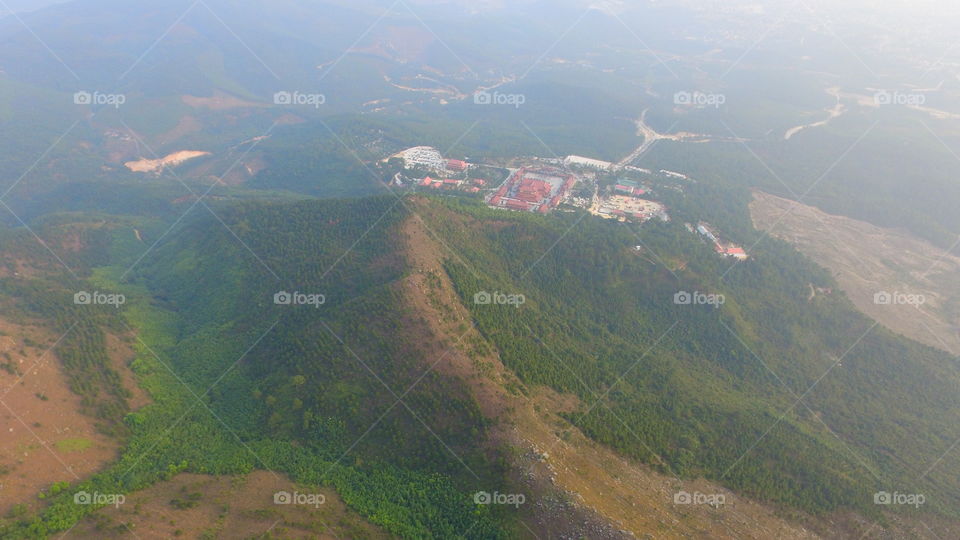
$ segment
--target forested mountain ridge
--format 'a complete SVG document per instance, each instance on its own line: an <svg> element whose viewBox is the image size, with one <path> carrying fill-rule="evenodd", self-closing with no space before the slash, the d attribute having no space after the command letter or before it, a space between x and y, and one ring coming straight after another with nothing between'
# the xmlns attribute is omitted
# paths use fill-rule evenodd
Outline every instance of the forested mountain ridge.
<svg viewBox="0 0 960 540"><path fill-rule="evenodd" d="M122 418L126 448L117 464L92 479L50 496L50 507L35 519L18 518L4 523L6 536L42 536L68 528L88 511L71 503L76 489L130 492L181 472L241 474L260 468L284 473L306 485L332 485L353 510L395 535L412 538L524 536L524 526L556 531L569 524L547 520L557 508L578 508L585 521L612 535L625 524L616 508L582 508L562 495L577 492L576 475L565 466L578 452L657 471L649 505L679 513L680 531L719 510L674 505L675 490L705 478L742 508L753 508L787 532L796 527L771 516L771 507L793 512L799 523L851 511L886 524L872 499L876 491L921 490L928 498L920 516L950 520L957 458L947 454L924 478L915 479L956 441L955 359L876 328L839 294L808 300L809 285L831 286L831 277L783 243L770 244L751 261L732 267L675 221L636 229L571 213L545 217L492 211L477 203L447 199L381 197L347 201L231 202L216 206L227 230L211 216L193 218L139 263L142 246L129 246L130 224L103 228L90 240L91 254L71 261L90 269L43 294L30 276L7 276L2 283L11 294L47 298L17 308L37 314L67 302L70 289L91 285L128 294L129 303L102 316L123 319L106 323L135 331L138 354L131 366L155 403ZM476 503L478 493L524 493L530 503L517 509ZM674 295L683 290L726 295L722 307L675 304ZM696 188L674 210L682 220L712 199L707 188ZM711 218L740 235L733 210L725 223L722 210ZM895 508L894 519L915 519L916 509ZM411 241L411 223L419 223L420 242ZM561 489L550 486L551 466Z"/></svg>

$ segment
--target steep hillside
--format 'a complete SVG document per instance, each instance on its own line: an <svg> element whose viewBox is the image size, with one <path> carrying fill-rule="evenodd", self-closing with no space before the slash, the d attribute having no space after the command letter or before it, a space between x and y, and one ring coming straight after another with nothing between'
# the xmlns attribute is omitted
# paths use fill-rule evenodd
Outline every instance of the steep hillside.
<svg viewBox="0 0 960 540"><path fill-rule="evenodd" d="M948 452L957 435L941 415L930 415L926 398L941 402L935 410L955 414L958 406L944 379L956 380L954 360L934 350L900 340L865 320L840 294L808 303L810 281L829 288L831 279L786 246L773 245L751 262L732 268L685 235L681 225L650 226L641 233L642 252L631 250L638 238L619 225L559 217L546 221L522 215L507 215L457 203L455 212L425 211L432 228L454 249L445 266L483 335L498 347L503 362L527 385L543 384L578 396L587 406L565 416L591 437L627 455L683 477L705 475L746 495L819 513L848 507L876 516L873 496L877 491L921 489L944 504L938 508L949 514L955 489L946 487L957 458ZM672 295L679 290L725 293L723 308L675 306ZM521 308L473 303L474 295L483 290L526 295ZM661 261L682 261L672 271ZM893 412L886 403L899 403Z"/></svg>
<svg viewBox="0 0 960 540"><path fill-rule="evenodd" d="M566 536L621 538L626 532L672 537L708 534L728 538L910 537L922 522L948 537L956 533L957 459L948 449L959 436L954 358L893 335L862 317L840 293L809 298L809 289L836 287L830 276L783 243L768 243L751 261L732 266L678 223L651 223L639 230L570 213L547 217L499 212L456 199L380 199L217 204L219 219L198 214L142 258L144 247L163 238L163 227L132 235L130 224L105 226L72 261L83 262L81 275L40 294L40 282L7 277L8 293L39 317L72 312L71 288L89 286L125 294L128 302L85 321L97 328L128 328L136 356L130 365L153 402L135 412L99 407L126 441L117 461L89 480L55 489L39 514L0 520L0 537L44 536L86 520L97 509L73 504L75 492L132 493L156 484L161 493L179 473L243 476L261 468L308 490L335 490L347 508L387 533L408 538ZM921 509L874 505L879 491L925 494ZM726 295L721 307L675 304L680 291ZM700 212L710 198L692 189L674 208L678 216ZM104 344L93 339L82 350L95 361ZM484 504L484 493L511 498L516 504ZM684 494L709 499L714 504L685 504Z"/></svg>

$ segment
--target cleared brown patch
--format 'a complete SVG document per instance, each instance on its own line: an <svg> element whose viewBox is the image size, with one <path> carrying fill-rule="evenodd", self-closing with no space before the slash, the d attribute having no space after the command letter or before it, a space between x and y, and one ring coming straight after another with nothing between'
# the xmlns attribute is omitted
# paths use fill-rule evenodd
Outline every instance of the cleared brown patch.
<svg viewBox="0 0 960 540"><path fill-rule="evenodd" d="M94 419L80 413L80 398L70 390L54 351L45 353L60 337L40 328L14 324L0 318L0 330L5 336L0 342L0 363L10 363L13 373L0 369L0 500L0 513L6 513L15 505L21 503L34 508L38 506L38 494L54 482L65 481L73 483L96 472L116 457L119 443L96 431Z"/></svg>
<svg viewBox="0 0 960 540"><path fill-rule="evenodd" d="M192 538L252 538L268 534L280 538L313 538L327 540L348 538L367 539L391 538L386 533L347 508L334 491L296 486L288 478L265 471L256 471L244 476L213 476L193 474L182 474L144 490L128 495L123 504L117 507L105 507L85 519L69 533L68 538L93 538L116 537L145 539ZM323 495L323 503L315 506L296 504L275 504L274 495L279 492Z"/></svg>
<svg viewBox="0 0 960 540"><path fill-rule="evenodd" d="M201 131L204 127L197 118L189 115L185 115L179 119L177 126L169 131L158 136L156 140L156 145L161 147L165 145L170 144L185 136Z"/></svg>
<svg viewBox="0 0 960 540"><path fill-rule="evenodd" d="M761 192L755 192L750 209L756 227L792 244L800 251L832 272L844 291L858 309L890 329L907 337L954 354L960 354L960 259L931 244L903 232L883 228L842 216L830 215L816 208ZM883 292L922 295L926 301L921 306L876 304L874 295Z"/></svg>
<svg viewBox="0 0 960 540"><path fill-rule="evenodd" d="M201 97L186 95L181 97L181 100L187 105L194 108L204 108L215 111L221 111L242 108L261 108L269 106L264 103L258 103L244 100L235 96L230 95L221 91L215 91L211 97Z"/></svg>

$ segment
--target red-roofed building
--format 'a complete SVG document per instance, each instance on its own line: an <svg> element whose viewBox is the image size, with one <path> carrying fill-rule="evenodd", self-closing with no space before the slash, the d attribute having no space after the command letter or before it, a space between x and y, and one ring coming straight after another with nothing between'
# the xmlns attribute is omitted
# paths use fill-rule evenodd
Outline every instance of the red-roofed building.
<svg viewBox="0 0 960 540"><path fill-rule="evenodd" d="M733 257L739 260L747 260L748 256L745 250L741 247L735 246L730 246L725 251L725 255Z"/></svg>
<svg viewBox="0 0 960 540"><path fill-rule="evenodd" d="M460 172L467 170L469 166L466 162L460 160L450 159L447 162L447 169L451 171L455 171Z"/></svg>

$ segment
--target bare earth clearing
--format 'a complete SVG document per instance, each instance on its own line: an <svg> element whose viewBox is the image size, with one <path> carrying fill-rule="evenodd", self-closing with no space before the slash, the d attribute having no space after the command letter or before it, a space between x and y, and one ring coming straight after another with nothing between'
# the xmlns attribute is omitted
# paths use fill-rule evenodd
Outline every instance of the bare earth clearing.
<svg viewBox="0 0 960 540"><path fill-rule="evenodd" d="M890 329L907 337L954 354L960 354L960 258L948 254L943 250L906 233L882 228L846 217L830 215L815 208L761 192L755 192L751 212L755 227L762 231L770 230L771 235L789 242L802 252L832 272L843 289L858 309ZM923 304L915 305L899 302L875 302L875 295L885 292L893 295L899 293L901 301L907 299L906 295L922 296Z"/></svg>
<svg viewBox="0 0 960 540"><path fill-rule="evenodd" d="M80 397L71 391L54 351L44 354L59 338L40 328L18 325L0 319L0 364L10 363L16 373L0 370L0 478L0 514L6 514L15 505L21 503L33 508L39 505L38 494L55 482L66 481L73 483L96 472L116 457L118 443L96 431L93 419L80 413Z"/></svg>
<svg viewBox="0 0 960 540"><path fill-rule="evenodd" d="M190 160L199 157L210 155L210 152L200 151L178 151L158 159L143 159L136 161L131 161L124 164L128 169L134 172L153 173L159 172L164 168L177 166Z"/></svg>

